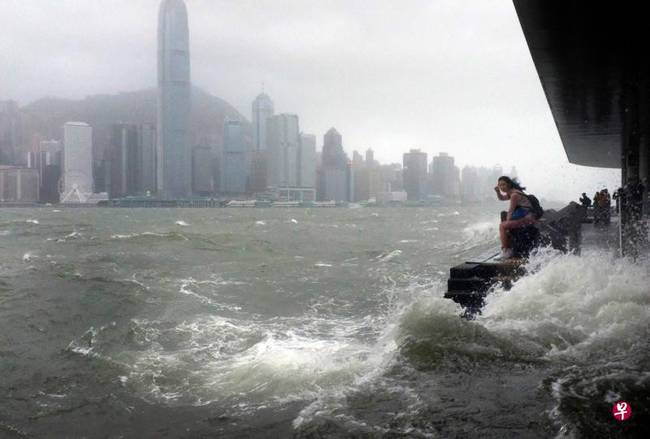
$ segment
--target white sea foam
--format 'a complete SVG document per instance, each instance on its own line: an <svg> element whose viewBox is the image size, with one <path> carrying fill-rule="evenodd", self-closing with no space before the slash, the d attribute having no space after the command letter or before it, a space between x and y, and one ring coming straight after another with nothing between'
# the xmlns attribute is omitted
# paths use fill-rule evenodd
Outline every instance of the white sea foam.
<svg viewBox="0 0 650 439"><path fill-rule="evenodd" d="M178 238L186 241L190 239L181 234L177 233L167 233L145 232L140 233L126 234L115 234L111 235L111 239L119 240L126 239L132 239L141 237L146 238Z"/></svg>
<svg viewBox="0 0 650 439"><path fill-rule="evenodd" d="M359 330L359 325L367 322L307 319L295 320L274 319L265 322L228 319L212 315L198 318L191 322L183 322L172 328L160 322L142 320L134 321L135 340L144 348L130 362L129 384L139 389L145 397L168 404L180 403L198 405L245 396L245 401L252 399L263 405L270 405L314 395L324 388L340 384L350 383L359 372L365 370L368 358L373 355L369 346L358 342L350 336ZM165 386L149 381L152 373L165 378ZM192 385L182 378L177 381L170 377L186 376L188 369L192 371ZM239 411L246 410L247 403L237 404ZM327 331L329 337L313 332ZM169 347L172 340L176 342L175 347Z"/></svg>
<svg viewBox="0 0 650 439"><path fill-rule="evenodd" d="M477 240L493 239L498 236L498 221L484 221L471 224L467 226L463 229L463 233L466 239Z"/></svg>
<svg viewBox="0 0 650 439"><path fill-rule="evenodd" d="M483 314L477 321L494 333L505 336L520 337L543 348L548 357L566 357L585 358L589 356L624 352L642 336L649 336L650 306L650 276L647 265L615 258L605 253L588 253L580 256L543 253L532 260L532 264L540 266L537 271L518 280L510 291L499 290L489 296Z"/></svg>
<svg viewBox="0 0 650 439"><path fill-rule="evenodd" d="M384 262L388 262L396 259L402 254L401 250L397 249L390 252L386 254L382 254L375 258L379 261Z"/></svg>

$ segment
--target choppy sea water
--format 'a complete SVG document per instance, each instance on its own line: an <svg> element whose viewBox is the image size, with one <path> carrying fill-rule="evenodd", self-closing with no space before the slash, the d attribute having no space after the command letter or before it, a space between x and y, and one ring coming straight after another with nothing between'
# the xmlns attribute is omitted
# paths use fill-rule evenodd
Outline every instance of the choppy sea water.
<svg viewBox="0 0 650 439"><path fill-rule="evenodd" d="M544 251L531 261L532 274L520 280L509 293L498 289L490 297L482 315L472 321L459 318L461 309L443 297L449 267L496 246L498 210L496 206L386 209L0 209L0 437L289 437L308 438L383 437L613 437L648 436L650 397L650 277L647 264L632 264L601 253L585 253L580 257ZM611 406L619 399L631 403L634 416L623 424L612 417Z"/></svg>

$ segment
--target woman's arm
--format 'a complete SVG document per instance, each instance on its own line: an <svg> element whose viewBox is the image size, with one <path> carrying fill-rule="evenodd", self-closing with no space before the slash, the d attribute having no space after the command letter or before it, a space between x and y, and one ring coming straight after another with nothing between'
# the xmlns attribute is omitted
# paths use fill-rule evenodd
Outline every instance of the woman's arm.
<svg viewBox="0 0 650 439"><path fill-rule="evenodd" d="M499 200L504 201L509 199L508 195L502 195L502 194L498 187L495 187L494 189L496 193Z"/></svg>

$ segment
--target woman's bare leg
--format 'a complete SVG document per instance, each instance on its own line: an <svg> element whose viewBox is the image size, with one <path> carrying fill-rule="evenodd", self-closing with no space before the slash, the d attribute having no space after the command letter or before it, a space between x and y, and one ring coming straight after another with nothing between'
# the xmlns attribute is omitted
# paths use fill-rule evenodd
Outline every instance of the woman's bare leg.
<svg viewBox="0 0 650 439"><path fill-rule="evenodd" d="M524 218L516 220L505 221L501 222L499 227L501 246L504 250L505 249L511 248L510 237L508 231L514 229L526 226L535 222L534 216L530 215Z"/></svg>
<svg viewBox="0 0 650 439"><path fill-rule="evenodd" d="M505 226L505 222L501 222L499 227L499 231L501 244L501 248L504 249L510 248L510 244L509 239L508 230Z"/></svg>

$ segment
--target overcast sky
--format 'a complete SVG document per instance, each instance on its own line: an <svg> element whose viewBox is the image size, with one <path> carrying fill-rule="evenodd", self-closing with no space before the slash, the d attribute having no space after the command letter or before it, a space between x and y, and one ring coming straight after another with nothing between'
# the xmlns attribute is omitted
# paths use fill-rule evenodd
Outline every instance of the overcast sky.
<svg viewBox="0 0 650 439"><path fill-rule="evenodd" d="M416 147L432 156L442 151L452 154L459 166L501 164L507 172L513 164L529 190L543 196L566 200L618 183L620 172L575 166L568 163L511 1L507 0L266 0L186 0L189 16L193 84L228 101L250 120L251 103L264 84L277 112L298 113L302 131L317 135L320 148L324 132L333 125L342 133L345 151L372 149L381 162L401 162L403 152ZM0 99L15 99L22 105L44 96L80 98L90 94L113 93L156 86L156 37L159 0L0 0Z"/></svg>

